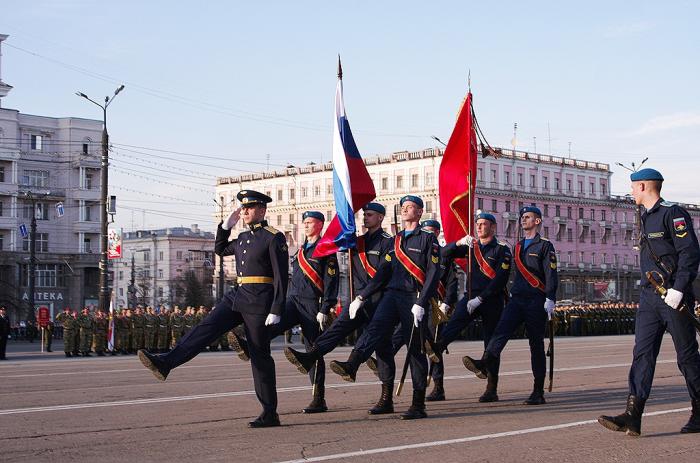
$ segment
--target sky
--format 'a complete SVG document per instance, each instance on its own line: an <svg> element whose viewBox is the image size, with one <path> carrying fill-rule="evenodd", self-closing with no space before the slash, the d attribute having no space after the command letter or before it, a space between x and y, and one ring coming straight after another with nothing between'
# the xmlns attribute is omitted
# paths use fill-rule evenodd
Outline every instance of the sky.
<svg viewBox="0 0 700 463"><path fill-rule="evenodd" d="M26 113L60 117L102 118L99 109L74 94L77 90L99 100L122 84L126 87L109 108L108 127L113 146L109 193L117 195L118 209L115 226L125 230L199 224L201 229L213 231L215 177L248 172L331 160L333 104L338 54L342 56L346 111L360 151L364 157L435 146L431 134L448 140L471 73L475 109L484 134L492 145L510 147L517 121L517 149L568 157L611 164L613 195L629 191L628 173L613 163L628 164L649 158L645 166L659 168L666 179L663 195L667 200L700 204L700 191L694 187L700 163L697 135L700 131L700 33L697 27L700 3L691 1L487 2L460 1L250 2L229 1L185 2L161 1L3 0L0 9L0 32L11 36L3 43L2 80L15 87L1 105Z"/></svg>

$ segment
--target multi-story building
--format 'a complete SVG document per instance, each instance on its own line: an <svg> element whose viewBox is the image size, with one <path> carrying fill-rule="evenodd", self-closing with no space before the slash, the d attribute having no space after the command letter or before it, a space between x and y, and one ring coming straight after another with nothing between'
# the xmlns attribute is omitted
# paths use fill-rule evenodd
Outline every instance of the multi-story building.
<svg viewBox="0 0 700 463"><path fill-rule="evenodd" d="M476 208L496 214L499 239L512 245L517 238L518 210L524 205L536 204L543 212L542 235L552 241L556 247L560 264L560 299L616 299L631 300L639 288L638 253L634 250L636 215L634 206L628 198L610 195L611 173L608 164L503 149L501 158L479 158L477 175ZM269 223L285 233L291 250L303 243L303 232L300 226L302 212L311 209L321 210L330 218L334 212L332 162L274 171L219 178L217 182L217 198L230 209L236 193L242 189L252 189L264 192L273 198L267 213ZM403 195L410 193L421 196L425 203L424 218L440 219L438 175L443 152L440 148L431 148L420 151L398 153L367 158L365 163L376 187L377 200L388 207L383 228L390 232L393 217L392 209ZM697 230L700 225L700 206L687 205ZM225 263L226 274L234 275L233 261ZM242 231L243 225L239 224L234 232Z"/></svg>
<svg viewBox="0 0 700 463"><path fill-rule="evenodd" d="M68 117L57 118L24 114L16 110L0 107L0 305L8 306L12 321L25 318L29 310L29 236L22 236L20 229L29 231L32 217L37 217L35 298L35 306L47 306L55 314L66 306L76 308L97 303L99 278L98 264L100 240L99 208L100 176L99 142L102 129L102 121ZM0 80L0 101L12 88ZM0 34L0 45L7 36Z"/></svg>
<svg viewBox="0 0 700 463"><path fill-rule="evenodd" d="M207 296L212 294L211 280L213 271L214 233L201 231L195 223L190 228L178 227L154 230L143 230L124 233L122 237L122 258L111 260L112 268L113 284L116 306L121 307L133 306L137 303L157 307L161 305L171 306L182 303L185 294L187 274L194 276L200 284L204 285Z"/></svg>

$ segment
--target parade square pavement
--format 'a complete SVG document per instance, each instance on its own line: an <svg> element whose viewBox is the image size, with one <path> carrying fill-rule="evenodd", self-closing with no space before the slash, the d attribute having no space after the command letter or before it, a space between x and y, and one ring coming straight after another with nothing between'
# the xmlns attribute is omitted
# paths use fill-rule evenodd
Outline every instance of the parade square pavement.
<svg viewBox="0 0 700 463"><path fill-rule="evenodd" d="M595 422L598 415L623 412L627 393L627 375L632 356L633 336L556 338L555 391L546 394L548 405L535 407L522 405L532 386L527 340L511 340L503 355L498 403L480 404L477 399L486 384L463 369L462 355L480 356L482 342L457 342L450 346L450 354L445 356L447 401L427 404L428 420L402 421L395 415L369 416L367 412L379 396L379 381L366 366L361 366L356 383L347 383L328 370L327 379L328 413L309 415L300 413L312 398L309 380L284 359L281 343L274 344L281 427L255 430L247 428L247 422L259 415L259 405L254 394L250 367L231 352L204 353L171 373L166 383L158 382L135 356L65 358L62 352L40 354L37 344L9 343L9 360L0 363L0 461L15 462L132 462L215 461L276 462L302 461L375 462L552 461L563 462L654 461L695 462L700 454L700 434L678 434L689 415L690 403L683 378L678 370L671 338L665 338L656 370L655 382L642 425L642 437L634 438L606 430ZM397 412L403 412L411 402L410 374L403 392L394 405ZM326 357L327 361L348 357L349 347L340 347ZM406 354L403 350L396 356L399 373Z"/></svg>

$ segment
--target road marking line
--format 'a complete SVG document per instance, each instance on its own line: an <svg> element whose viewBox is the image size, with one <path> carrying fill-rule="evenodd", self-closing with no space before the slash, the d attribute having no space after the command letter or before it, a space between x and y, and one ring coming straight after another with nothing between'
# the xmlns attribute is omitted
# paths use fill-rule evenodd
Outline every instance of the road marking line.
<svg viewBox="0 0 700 463"><path fill-rule="evenodd" d="M255 390L247 390L184 396L178 396L143 399L77 404L70 404L0 410L0 415L12 415L41 412L119 406L147 404L219 398L249 395L255 395ZM624 367L631 364L617 364L595 365L555 369L555 371L574 371ZM326 384L326 387L336 389L354 387L359 387L382 384L378 381L367 381L363 382ZM278 393L302 391L310 391L311 385L277 388ZM500 376L511 376L531 374L531 370L519 370L508 372L502 372ZM475 375L447 376L443 379L476 379ZM675 363L675 360L660 360L656 363Z"/></svg>
<svg viewBox="0 0 700 463"><path fill-rule="evenodd" d="M496 433L445 440L424 442L418 443L349 452L325 455L294 460L287 460L278 463L303 463L324 461L356 457L363 457L376 454L402 451L413 449L451 445L469 442L528 434L562 429L592 424L597 423L597 420L585 420L560 424ZM690 407L675 409L658 411L644 414L645 417L691 411Z"/></svg>

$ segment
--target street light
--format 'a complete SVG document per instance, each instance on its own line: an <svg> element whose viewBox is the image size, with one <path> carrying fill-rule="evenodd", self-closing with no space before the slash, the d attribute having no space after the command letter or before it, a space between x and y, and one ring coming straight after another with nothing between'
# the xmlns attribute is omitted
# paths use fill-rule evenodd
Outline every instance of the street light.
<svg viewBox="0 0 700 463"><path fill-rule="evenodd" d="M107 125L107 108L118 94L126 87L122 85L115 90L113 97L105 96L103 105L91 99L84 93L76 91L76 95L89 101L102 109L103 113L102 149L101 166L101 190L100 201L101 209L100 213L101 231L101 239L100 274L99 285L100 287L98 304L99 310L106 311L108 302L110 298L107 273L108 265L107 252L108 254L108 220L107 216L108 194L108 157L109 143Z"/></svg>

